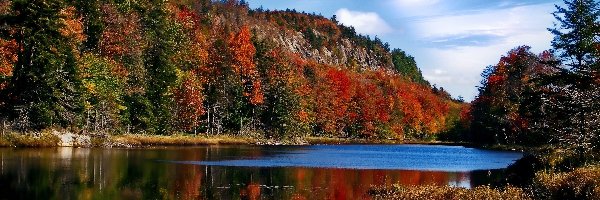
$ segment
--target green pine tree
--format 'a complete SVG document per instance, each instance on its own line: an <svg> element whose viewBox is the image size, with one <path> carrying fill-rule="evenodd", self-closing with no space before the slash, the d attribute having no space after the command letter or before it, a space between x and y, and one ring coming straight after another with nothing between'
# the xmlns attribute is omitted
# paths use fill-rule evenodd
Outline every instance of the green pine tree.
<svg viewBox="0 0 600 200"><path fill-rule="evenodd" d="M12 113L12 117L21 119L21 127L39 129L51 126L66 126L76 124L81 107L81 101L78 93L80 85L77 75L76 61L73 50L69 44L70 40L60 33L60 28L64 26L62 22L60 12L64 7L64 1L56 0L14 0L13 5L13 15L2 17L2 23L17 30L13 37L22 49L18 54L18 60L14 68L14 74L6 94L10 98L7 112Z"/></svg>
<svg viewBox="0 0 600 200"><path fill-rule="evenodd" d="M84 33L87 37L84 43L84 50L92 50L97 48L102 35L102 33L104 26L101 19L102 15L100 5L101 4L100 0L74 0L73 3L79 12L83 20L84 29Z"/></svg>
<svg viewBox="0 0 600 200"><path fill-rule="evenodd" d="M573 148L579 153L584 153L596 148L600 135L600 90L596 81L598 77L600 52L597 48L600 44L598 40L600 19L600 4L593 0L564 0L565 7L556 6L557 11L553 13L559 23L549 30L555 36L552 45L555 49L562 64L557 66L560 73L549 79L556 80L546 85L552 91L545 103L546 108L552 113L556 113L555 118L548 118L554 123L549 123L551 133L564 147Z"/></svg>
<svg viewBox="0 0 600 200"><path fill-rule="evenodd" d="M151 104L157 133L161 134L165 134L170 131L171 117L171 108L173 104L172 98L170 95L170 89L176 81L176 68L171 58L175 52L180 39L183 37L180 30L171 22L167 18L166 3L161 0L157 0L152 3L152 7L149 8L144 22L147 28L146 32L151 43L151 45L146 53L146 60L145 64L149 77L147 88L147 97Z"/></svg>
<svg viewBox="0 0 600 200"><path fill-rule="evenodd" d="M413 57L407 54L403 51L399 49L395 49L391 51L392 58L392 62L394 66L395 71L402 75L403 75L415 82L422 84L429 85L429 83L423 78L422 73L418 67Z"/></svg>

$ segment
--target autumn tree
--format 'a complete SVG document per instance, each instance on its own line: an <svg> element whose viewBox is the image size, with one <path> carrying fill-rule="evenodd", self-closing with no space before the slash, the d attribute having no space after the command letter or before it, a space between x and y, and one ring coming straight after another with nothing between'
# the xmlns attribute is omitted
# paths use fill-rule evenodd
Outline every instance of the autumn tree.
<svg viewBox="0 0 600 200"><path fill-rule="evenodd" d="M148 46L143 34L141 18L139 14L131 10L126 10L120 11L118 5L110 4L104 4L100 6L102 13L102 23L104 27L100 36L97 50L100 55L111 60L115 61L113 68L117 71L116 76L125 81L124 95L123 99L125 108L121 113L124 124L130 129L139 131L152 129L153 125L154 114L151 112L152 107L146 95L146 86L148 82L148 74L144 64L144 51Z"/></svg>
<svg viewBox="0 0 600 200"><path fill-rule="evenodd" d="M122 127L123 121L122 112L126 110L125 101L126 77L119 75L120 66L114 61L91 53L87 53L82 56L80 67L80 77L82 80L82 96L84 100L83 112L84 122L84 129L95 132L102 131L115 131Z"/></svg>
<svg viewBox="0 0 600 200"><path fill-rule="evenodd" d="M235 73L239 75L240 81L243 85L244 90L243 95L249 98L251 104L255 105L263 103L263 96L261 90L261 86L260 79L258 79L258 73L254 59L254 57L256 50L251 40L251 36L249 28L247 26L243 26L237 34L233 34L229 37L228 46L230 52L233 58L232 66Z"/></svg>
<svg viewBox="0 0 600 200"><path fill-rule="evenodd" d="M201 117L204 113L203 102L204 97L202 91L203 91L202 84L194 73L184 73L179 80L180 80L177 86L174 90L173 96L175 100L175 109L174 117L176 126L179 130L188 131L194 131L196 134L196 128L200 125L201 121Z"/></svg>
<svg viewBox="0 0 600 200"><path fill-rule="evenodd" d="M529 82L536 74L536 69L540 61L537 55L533 54L528 46L520 46L508 52L507 55L502 57L497 65L491 66L486 69L482 75L484 78L482 85L479 89L479 94L474 101L471 109L473 116L472 128L473 134L473 139L478 142L487 143L518 144L530 144L537 141L535 139L526 137L529 133L529 123L526 116L522 115L528 111L522 109L522 105L526 100L525 92L534 86Z"/></svg>
<svg viewBox="0 0 600 200"><path fill-rule="evenodd" d="M19 46L18 45L15 39L9 39L14 33L15 28L11 28L4 20L4 24L0 24L0 95L2 92L8 85L13 73L13 69L18 57L17 56ZM12 11L12 1L5 1L0 3L0 15L5 17L10 15ZM0 108L5 104L8 99L4 98L0 100ZM3 116L2 118L7 117Z"/></svg>
<svg viewBox="0 0 600 200"><path fill-rule="evenodd" d="M302 107L300 96L295 92L301 85L300 75L296 73L294 69L301 69L303 65L297 65L288 58L293 57L281 52L281 49L273 48L265 41L259 41L255 39L254 42L257 52L255 58L257 61L257 67L260 74L263 85L264 97L264 103L261 107L260 116L260 120L264 127L267 137L281 138L288 137L296 137L306 135L307 130L305 125L300 118L300 114Z"/></svg>
<svg viewBox="0 0 600 200"><path fill-rule="evenodd" d="M63 1L55 0L28 0L26 1L13 1L12 8L14 12L2 16L0 23L16 30L14 35L2 36L9 40L15 40L20 49L17 55L17 61L14 68L13 74L6 93L1 96L9 97L9 103L5 112L9 112L13 118L22 122L22 127L44 128L52 125L65 126L77 124L78 113L81 108L79 93L80 83L77 76L76 59L68 38L60 32L65 25L63 21L64 17L60 12L66 7Z"/></svg>
<svg viewBox="0 0 600 200"><path fill-rule="evenodd" d="M471 109L471 105L463 102L451 102L449 112L447 119L447 129L440 134L437 138L444 141L474 141L470 138L471 129L470 131L472 120Z"/></svg>
<svg viewBox="0 0 600 200"><path fill-rule="evenodd" d="M172 60L173 64L177 67L177 80L173 90L174 105L173 114L175 129L179 131L194 132L206 130L201 128L207 123L202 123L202 118L205 113L204 103L205 95L204 85L208 83L210 74L208 66L209 60L209 42L207 36L203 33L204 27L201 26L201 16L196 12L188 7L187 3L183 2L172 2L168 6L169 14L169 18L175 22L174 25L179 28L182 34L178 45L183 47L173 55Z"/></svg>
<svg viewBox="0 0 600 200"><path fill-rule="evenodd" d="M10 40L0 39L0 91L6 88L12 76L14 64L16 63L17 59L18 47L15 39Z"/></svg>
<svg viewBox="0 0 600 200"><path fill-rule="evenodd" d="M255 125L256 106L260 105L264 103L264 97L261 83L254 58L256 51L253 42L252 44L250 29L246 26L242 26L237 33L231 33L227 41L227 46L229 54L231 57L231 68L237 80L232 80L234 85L239 85L239 87L229 88L233 90L236 99L232 103L233 119L239 122L239 131L242 132L246 125L253 126Z"/></svg>
<svg viewBox="0 0 600 200"><path fill-rule="evenodd" d="M335 136L348 136L347 126L356 118L355 114L349 112L350 103L354 94L354 88L352 85L352 79L347 71L325 66L326 68L318 74L319 78L313 87L315 102L315 113L317 116L316 122L322 133Z"/></svg>
<svg viewBox="0 0 600 200"><path fill-rule="evenodd" d="M360 80L355 86L356 95L354 97L354 102L353 104L356 115L356 122L357 134L361 137L374 137L383 132L383 128L390 118L389 114L391 110L389 99L387 98L384 90L376 84L375 80L365 77L365 79ZM385 136L389 137L389 133Z"/></svg>

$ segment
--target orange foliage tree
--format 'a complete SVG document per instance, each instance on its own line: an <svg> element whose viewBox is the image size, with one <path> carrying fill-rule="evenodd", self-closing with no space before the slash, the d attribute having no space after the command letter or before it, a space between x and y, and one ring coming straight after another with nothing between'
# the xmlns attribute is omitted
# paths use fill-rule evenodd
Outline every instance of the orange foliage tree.
<svg viewBox="0 0 600 200"><path fill-rule="evenodd" d="M79 47L74 45L80 45L87 37L83 32L83 25L82 18L77 16L76 9L73 7L68 7L60 11L63 18L63 22L64 26L59 30L63 36L72 40L71 45L73 45L73 49Z"/></svg>
<svg viewBox="0 0 600 200"><path fill-rule="evenodd" d="M228 41L228 48L232 55L233 62L232 64L234 72L239 75L241 81L244 86L244 96L249 97L252 104L255 105L262 104L265 99L261 90L261 85L260 81L254 60L254 57L256 50L251 40L251 34L249 29L247 26L243 26L237 34L231 34Z"/></svg>

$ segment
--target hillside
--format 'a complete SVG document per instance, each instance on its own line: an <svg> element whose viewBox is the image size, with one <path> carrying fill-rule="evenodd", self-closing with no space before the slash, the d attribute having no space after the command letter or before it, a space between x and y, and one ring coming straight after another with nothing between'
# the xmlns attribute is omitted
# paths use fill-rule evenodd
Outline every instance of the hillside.
<svg viewBox="0 0 600 200"><path fill-rule="evenodd" d="M245 3L232 0L215 2L209 0L139 1L104 0L77 1L53 0L26 0L22 1L3 1L0 6L0 119L8 124L4 129L24 131L59 127L85 133L109 133L142 132L157 134L190 133L233 134L272 138L319 136L331 137L419 139L432 138L451 129L458 122L458 114L464 105L453 101L443 89L433 88L423 78L413 58L400 49L391 50L388 44L379 39L357 34L353 28L315 14L300 13L291 10L281 11L250 10Z"/></svg>

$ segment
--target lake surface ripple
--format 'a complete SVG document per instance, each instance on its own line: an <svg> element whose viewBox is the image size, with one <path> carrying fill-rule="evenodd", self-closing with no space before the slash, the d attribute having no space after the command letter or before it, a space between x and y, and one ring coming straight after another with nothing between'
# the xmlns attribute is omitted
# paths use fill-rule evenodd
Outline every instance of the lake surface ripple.
<svg viewBox="0 0 600 200"><path fill-rule="evenodd" d="M522 153L482 150L457 146L421 145L357 145L275 146L243 146L164 147L145 149L101 149L67 148L31 149L0 148L0 199L368 199L366 192L371 186L397 184L410 185L449 185L463 187L472 187L493 182L503 178L503 169L521 157Z"/></svg>

